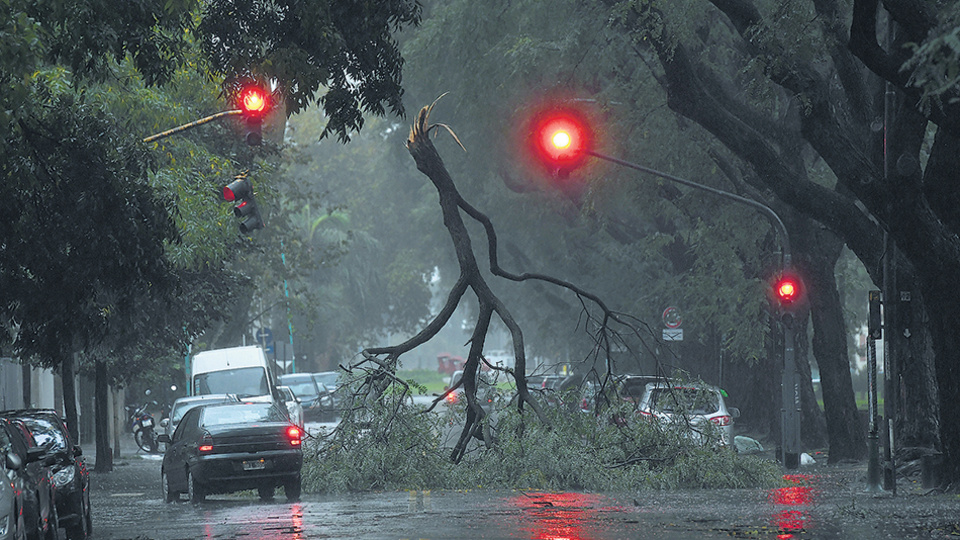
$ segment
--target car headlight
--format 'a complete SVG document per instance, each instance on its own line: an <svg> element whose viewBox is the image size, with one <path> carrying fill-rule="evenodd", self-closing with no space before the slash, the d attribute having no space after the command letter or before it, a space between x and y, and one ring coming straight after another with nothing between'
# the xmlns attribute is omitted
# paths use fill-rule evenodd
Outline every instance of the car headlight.
<svg viewBox="0 0 960 540"><path fill-rule="evenodd" d="M62 469L53 475L53 480L56 486L59 488L66 486L71 483L74 479L75 475L75 468L71 466Z"/></svg>

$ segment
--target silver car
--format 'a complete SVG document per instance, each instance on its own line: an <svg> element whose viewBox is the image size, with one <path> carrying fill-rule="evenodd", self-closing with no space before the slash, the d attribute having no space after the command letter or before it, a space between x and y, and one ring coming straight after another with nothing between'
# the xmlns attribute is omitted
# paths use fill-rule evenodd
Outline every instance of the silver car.
<svg viewBox="0 0 960 540"><path fill-rule="evenodd" d="M638 412L643 415L661 421L675 423L688 423L691 435L697 440L703 442L704 435L709 432L716 436L715 444L724 447L734 448L734 419L740 417L740 410L734 407L727 408L722 390L714 386L695 384L668 384L664 382L648 383L638 406Z"/></svg>
<svg viewBox="0 0 960 540"><path fill-rule="evenodd" d="M191 409L198 406L218 403L233 402L238 402L240 398L235 394L204 394L206 395L189 396L178 398L171 407L169 418L162 419L160 425L164 433L171 437L184 414Z"/></svg>

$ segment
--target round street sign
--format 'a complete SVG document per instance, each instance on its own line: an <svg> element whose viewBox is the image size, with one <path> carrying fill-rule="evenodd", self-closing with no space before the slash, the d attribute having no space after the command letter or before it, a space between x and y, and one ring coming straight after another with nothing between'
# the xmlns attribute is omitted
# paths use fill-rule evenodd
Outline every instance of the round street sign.
<svg viewBox="0 0 960 540"><path fill-rule="evenodd" d="M662 315L663 322L666 327L672 329L680 328L682 320L679 308L672 306L665 309Z"/></svg>
<svg viewBox="0 0 960 540"><path fill-rule="evenodd" d="M255 337L258 342L265 346L272 344L273 340L272 330L269 328L261 328L256 331Z"/></svg>

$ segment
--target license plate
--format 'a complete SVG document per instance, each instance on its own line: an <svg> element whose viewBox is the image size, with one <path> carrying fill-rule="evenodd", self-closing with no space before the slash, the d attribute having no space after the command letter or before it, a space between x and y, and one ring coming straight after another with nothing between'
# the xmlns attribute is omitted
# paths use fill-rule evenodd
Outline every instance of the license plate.
<svg viewBox="0 0 960 540"><path fill-rule="evenodd" d="M154 422L152 418L146 418L141 421L141 423L142 427L147 428L152 427L154 426Z"/></svg>
<svg viewBox="0 0 960 540"><path fill-rule="evenodd" d="M265 460L258 460L254 461L242 461L242 467L244 471L263 470L265 467Z"/></svg>

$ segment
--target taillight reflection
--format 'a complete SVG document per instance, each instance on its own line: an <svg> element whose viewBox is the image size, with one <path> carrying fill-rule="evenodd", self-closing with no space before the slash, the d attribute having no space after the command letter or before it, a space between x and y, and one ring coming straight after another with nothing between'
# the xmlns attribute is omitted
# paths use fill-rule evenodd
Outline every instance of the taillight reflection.
<svg viewBox="0 0 960 540"><path fill-rule="evenodd" d="M771 490L770 499L773 504L793 507L810 505L813 501L814 489L809 485L811 477L804 475L785 475L784 479L797 485ZM793 539L794 535L804 532L810 520L810 515L808 511L801 509L778 510L772 517L773 521L779 532L777 538L781 540Z"/></svg>
<svg viewBox="0 0 960 540"><path fill-rule="evenodd" d="M451 404L455 404L458 400L458 396L456 392L452 392L448 394L447 395L445 399L447 403Z"/></svg>

